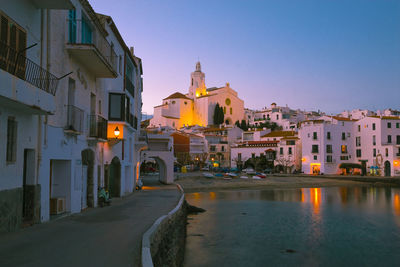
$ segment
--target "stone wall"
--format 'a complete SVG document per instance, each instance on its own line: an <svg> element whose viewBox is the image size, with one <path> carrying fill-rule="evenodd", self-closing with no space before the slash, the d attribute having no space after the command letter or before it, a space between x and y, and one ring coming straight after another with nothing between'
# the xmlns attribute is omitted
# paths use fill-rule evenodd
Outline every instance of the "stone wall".
<svg viewBox="0 0 400 267"><path fill-rule="evenodd" d="M6 190L0 191L0 232L8 232L17 230L20 226L22 222L22 213L23 193L22 188L14 188L16 189Z"/></svg>
<svg viewBox="0 0 400 267"><path fill-rule="evenodd" d="M159 218L143 236L142 245L142 267L161 266L182 266L183 264L185 247L187 214L187 206L182 189L180 188L182 195L178 204L170 213Z"/></svg>
<svg viewBox="0 0 400 267"><path fill-rule="evenodd" d="M151 253L153 261L154 266L182 266L184 257L185 246L186 232L186 219L187 215L185 202L184 201L182 207L175 213L170 217L164 220L160 225L156 234L153 236L151 246Z"/></svg>

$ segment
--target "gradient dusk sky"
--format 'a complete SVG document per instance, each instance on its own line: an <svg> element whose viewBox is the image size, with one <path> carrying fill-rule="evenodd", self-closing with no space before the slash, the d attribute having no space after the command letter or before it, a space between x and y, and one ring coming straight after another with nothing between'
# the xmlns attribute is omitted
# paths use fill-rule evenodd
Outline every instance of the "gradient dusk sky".
<svg viewBox="0 0 400 267"><path fill-rule="evenodd" d="M111 15L128 46L134 46L136 55L142 58L144 71L143 111L152 114L154 106L160 104L162 99L177 91L187 93L191 74L195 68L195 64L199 58L206 76L206 87L223 86L227 81L245 102L245 107L259 109L273 102L296 109L319 110L336 113L346 109L365 108L374 110L388 108L400 109L400 0L238 0L92 0L91 3L96 12Z"/></svg>

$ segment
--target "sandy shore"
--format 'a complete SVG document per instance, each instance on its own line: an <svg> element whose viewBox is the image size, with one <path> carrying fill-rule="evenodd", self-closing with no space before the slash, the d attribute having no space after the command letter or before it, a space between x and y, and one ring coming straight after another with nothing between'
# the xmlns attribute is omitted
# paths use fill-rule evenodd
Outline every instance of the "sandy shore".
<svg viewBox="0 0 400 267"><path fill-rule="evenodd" d="M194 192L209 191L231 190L250 189L289 188L298 188L321 187L344 186L350 186L371 185L374 183L364 182L360 182L348 180L339 180L332 178L323 178L310 176L306 177L302 176L267 176L267 178L259 180L252 179L250 175L248 179L234 178L230 180L226 180L223 178L207 178L202 175L202 172L193 172L195 173L177 174L176 183L182 186L182 187L186 193Z"/></svg>

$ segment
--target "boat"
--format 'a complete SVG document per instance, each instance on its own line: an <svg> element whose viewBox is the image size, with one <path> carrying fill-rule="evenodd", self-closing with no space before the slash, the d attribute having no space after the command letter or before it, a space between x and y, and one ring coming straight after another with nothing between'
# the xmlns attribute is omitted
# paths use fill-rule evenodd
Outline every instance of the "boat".
<svg viewBox="0 0 400 267"><path fill-rule="evenodd" d="M212 178L215 176L213 174L206 172L204 172L203 175L204 177L208 178Z"/></svg>
<svg viewBox="0 0 400 267"><path fill-rule="evenodd" d="M229 176L232 177L237 177L237 174L231 172L226 174Z"/></svg>
<svg viewBox="0 0 400 267"><path fill-rule="evenodd" d="M251 178L258 180L261 180L261 177L260 177L256 175Z"/></svg>
<svg viewBox="0 0 400 267"><path fill-rule="evenodd" d="M241 179L248 179L248 176L240 176Z"/></svg>
<svg viewBox="0 0 400 267"><path fill-rule="evenodd" d="M215 177L223 177L223 174L219 173L217 173L216 172Z"/></svg>

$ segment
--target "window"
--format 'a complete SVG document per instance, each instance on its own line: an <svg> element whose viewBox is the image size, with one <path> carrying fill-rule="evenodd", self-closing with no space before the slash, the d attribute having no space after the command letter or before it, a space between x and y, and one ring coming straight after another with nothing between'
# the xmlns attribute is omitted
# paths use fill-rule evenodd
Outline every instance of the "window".
<svg viewBox="0 0 400 267"><path fill-rule="evenodd" d="M12 163L16 161L17 140L17 122L16 122L14 117L8 117L7 126L7 142L6 159L7 163Z"/></svg>
<svg viewBox="0 0 400 267"><path fill-rule="evenodd" d="M293 140L288 140L287 142L286 140L286 145L295 145L295 141Z"/></svg>
<svg viewBox="0 0 400 267"><path fill-rule="evenodd" d="M82 14L81 33L81 43L87 44L91 44L92 42L92 30L90 24L90 20L85 16ZM111 47L113 50L114 46L114 45L111 41Z"/></svg>
<svg viewBox="0 0 400 267"><path fill-rule="evenodd" d="M390 143L388 144L392 143L392 137L393 136L389 135L387 137L387 143Z"/></svg>
<svg viewBox="0 0 400 267"><path fill-rule="evenodd" d="M372 123L372 130L376 130L376 124L374 123Z"/></svg>
<svg viewBox="0 0 400 267"><path fill-rule="evenodd" d="M184 101L184 104L187 105L187 101Z"/></svg>
<svg viewBox="0 0 400 267"><path fill-rule="evenodd" d="M232 116L232 107L230 107L230 113Z"/></svg>
<svg viewBox="0 0 400 267"><path fill-rule="evenodd" d="M172 127L175 127L175 122L172 122Z"/></svg>
<svg viewBox="0 0 400 267"><path fill-rule="evenodd" d="M317 132L313 132L313 140L317 140Z"/></svg>
<svg viewBox="0 0 400 267"><path fill-rule="evenodd" d="M176 101L172 101L172 104L176 104Z"/></svg>
<svg viewBox="0 0 400 267"><path fill-rule="evenodd" d="M292 155L292 148L290 146L288 149L288 154L291 155Z"/></svg>
<svg viewBox="0 0 400 267"><path fill-rule="evenodd" d="M347 160L350 158L347 156L340 156L340 160Z"/></svg>
<svg viewBox="0 0 400 267"><path fill-rule="evenodd" d="M388 122L387 124L387 128L391 128L391 122Z"/></svg>
<svg viewBox="0 0 400 267"><path fill-rule="evenodd" d="M330 140L331 138L331 132L327 132L327 139Z"/></svg>
<svg viewBox="0 0 400 267"><path fill-rule="evenodd" d="M318 153L318 145L312 145L312 152L310 153Z"/></svg>
<svg viewBox="0 0 400 267"><path fill-rule="evenodd" d="M332 155L327 155L326 160L327 163L332 163Z"/></svg>
<svg viewBox="0 0 400 267"><path fill-rule="evenodd" d="M109 120L114 120L118 121L125 120L125 114L124 110L125 106L125 95L121 94L110 93L109 96Z"/></svg>
<svg viewBox="0 0 400 267"><path fill-rule="evenodd" d="M216 146L212 145L211 147L210 145L210 151L215 152L216 150Z"/></svg>
<svg viewBox="0 0 400 267"><path fill-rule="evenodd" d="M225 102L228 107L231 103L231 100L228 98L226 98Z"/></svg>
<svg viewBox="0 0 400 267"><path fill-rule="evenodd" d="M361 130L361 126L359 125L358 125L358 132L362 131Z"/></svg>
<svg viewBox="0 0 400 267"><path fill-rule="evenodd" d="M400 123L396 123L396 128L400 128Z"/></svg>
<svg viewBox="0 0 400 267"><path fill-rule="evenodd" d="M387 147L385 150L385 156L388 157L389 156L389 152Z"/></svg>
<svg viewBox="0 0 400 267"><path fill-rule="evenodd" d="M348 153L347 150L347 145L341 145L341 153L343 154L347 154Z"/></svg>
<svg viewBox="0 0 400 267"><path fill-rule="evenodd" d="M237 161L238 160L240 162L242 158L242 154L240 153L238 153Z"/></svg>
<svg viewBox="0 0 400 267"><path fill-rule="evenodd" d="M356 137L356 147L360 147L361 145L361 137Z"/></svg>
<svg viewBox="0 0 400 267"><path fill-rule="evenodd" d="M360 158L361 156L361 149L357 149L356 152L356 157Z"/></svg>
<svg viewBox="0 0 400 267"><path fill-rule="evenodd" d="M279 120L279 115L276 115L276 120Z"/></svg>
<svg viewBox="0 0 400 267"><path fill-rule="evenodd" d="M313 159L316 160L318 159L318 156L316 155L314 155Z"/></svg>
<svg viewBox="0 0 400 267"><path fill-rule="evenodd" d="M283 148L281 146L280 151L280 155L283 155Z"/></svg>
<svg viewBox="0 0 400 267"><path fill-rule="evenodd" d="M342 132L342 140L345 140L346 138L346 136L344 132Z"/></svg>
<svg viewBox="0 0 400 267"><path fill-rule="evenodd" d="M376 148L374 148L373 151L373 157L376 157Z"/></svg>
<svg viewBox="0 0 400 267"><path fill-rule="evenodd" d="M225 151L225 147L223 146L221 146L221 151L224 152Z"/></svg>
<svg viewBox="0 0 400 267"><path fill-rule="evenodd" d="M342 126L344 126L344 122L342 122Z"/></svg>
<svg viewBox="0 0 400 267"><path fill-rule="evenodd" d="M375 147L376 143L376 136L375 135L371 136L373 137L373 144Z"/></svg>
<svg viewBox="0 0 400 267"><path fill-rule="evenodd" d="M397 135L396 138L396 144L399 145L400 143L400 135Z"/></svg>
<svg viewBox="0 0 400 267"><path fill-rule="evenodd" d="M252 153L252 158L255 158L255 153Z"/></svg>
<svg viewBox="0 0 400 267"><path fill-rule="evenodd" d="M333 145L330 144L326 145L326 153L332 153L332 146Z"/></svg>

